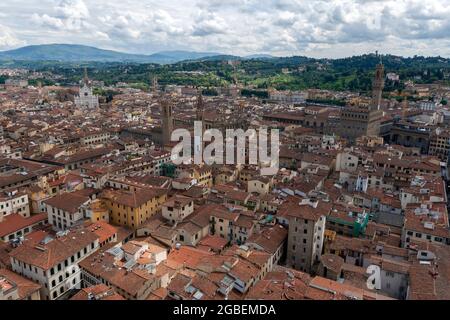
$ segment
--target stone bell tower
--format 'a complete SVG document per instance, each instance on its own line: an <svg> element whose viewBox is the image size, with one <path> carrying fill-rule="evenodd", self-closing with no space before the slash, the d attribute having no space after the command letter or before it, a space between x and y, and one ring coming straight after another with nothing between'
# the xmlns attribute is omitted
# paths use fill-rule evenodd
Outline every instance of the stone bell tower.
<svg viewBox="0 0 450 320"><path fill-rule="evenodd" d="M203 135L206 130L204 104L201 87L200 89L199 87L199 91L196 104L196 117L195 121L200 122L201 122L201 126L198 131L199 137L197 134L194 138L194 153L199 154L203 152L205 145L204 141L203 140Z"/></svg>
<svg viewBox="0 0 450 320"><path fill-rule="evenodd" d="M382 93L384 88L384 67L381 61L380 62L376 68L375 76L372 87L372 100L371 109L376 110L380 110L382 97Z"/></svg>
<svg viewBox="0 0 450 320"><path fill-rule="evenodd" d="M163 99L160 103L161 109L162 131L162 144L164 145L170 143L171 139L171 135L173 131L173 111L172 107L168 101L164 100Z"/></svg>

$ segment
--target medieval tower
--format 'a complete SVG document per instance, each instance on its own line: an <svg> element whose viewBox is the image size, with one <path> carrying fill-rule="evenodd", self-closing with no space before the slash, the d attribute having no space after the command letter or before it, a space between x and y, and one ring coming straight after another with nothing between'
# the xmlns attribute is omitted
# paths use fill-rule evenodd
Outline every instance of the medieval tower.
<svg viewBox="0 0 450 320"><path fill-rule="evenodd" d="M165 145L170 143L171 141L171 135L173 131L173 113L172 106L167 101L163 100L161 102L161 109L162 131L162 144Z"/></svg>
<svg viewBox="0 0 450 320"><path fill-rule="evenodd" d="M380 110L382 98L382 94L384 86L384 67L382 63L381 62L376 66L375 77L373 82L372 91L372 103L371 107L375 110Z"/></svg>

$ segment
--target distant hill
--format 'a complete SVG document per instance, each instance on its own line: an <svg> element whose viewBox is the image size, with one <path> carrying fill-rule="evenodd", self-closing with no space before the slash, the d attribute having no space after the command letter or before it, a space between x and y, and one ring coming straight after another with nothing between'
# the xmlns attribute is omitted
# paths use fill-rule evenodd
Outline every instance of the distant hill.
<svg viewBox="0 0 450 320"><path fill-rule="evenodd" d="M234 60L243 60L244 58L237 56L231 55L220 54L211 56L206 56L196 59L192 59L195 61L215 61Z"/></svg>
<svg viewBox="0 0 450 320"><path fill-rule="evenodd" d="M234 60L242 60L240 61L249 60L260 60L273 59L276 57L266 54L257 54L245 56L244 57L232 55L218 54L214 55L210 55L201 57L196 59L192 59L192 60L203 61L213 61Z"/></svg>
<svg viewBox="0 0 450 320"><path fill-rule="evenodd" d="M27 68L42 71L47 71L60 76L59 84L69 85L79 82L84 67L88 67L90 77L95 80L102 80L107 86L122 82L139 85L151 85L149 74L157 77L160 85L176 85L199 86L205 88L227 86L236 80L243 84L255 87L256 91L248 91L250 95L272 88L279 90L302 90L313 88L340 91L351 91L365 94L371 91L375 67L382 60L386 73L393 72L399 74L400 82L386 80L384 93L404 90L406 81L411 80L418 84L439 82L450 87L450 59L441 57L427 57L419 56L409 57L369 54L338 59L320 59L301 56L279 57L268 57L264 55L257 55L241 57L221 54L179 51L160 52L149 56L122 54L114 51L94 50L100 56L92 56L90 48L80 52L75 56L69 56L73 51L73 47L64 59L78 59L78 61L20 60L2 60L0 56L0 66ZM7 53L12 56L24 59L49 59L49 55L38 55L37 49L32 57L24 48ZM240 60L239 67L223 62L227 60ZM120 61L138 61L138 63L124 63ZM57 52L53 52L51 58L55 59ZM6 77L0 77L0 82L5 81ZM105 63L97 59L107 59Z"/></svg>
<svg viewBox="0 0 450 320"><path fill-rule="evenodd" d="M66 44L50 44L48 45L36 45L28 46L13 50L0 52L0 60L37 61L83 62L126 62L149 63L167 64L174 63L185 60L191 60L220 55L220 53L194 52L186 51L164 51L149 55L130 54L109 50L105 50L89 46Z"/></svg>
<svg viewBox="0 0 450 320"><path fill-rule="evenodd" d="M186 60L191 60L200 59L208 57L217 56L221 55L221 53L207 52L203 52L181 51L163 51L157 53L151 56L153 56L158 55L175 62Z"/></svg>
<svg viewBox="0 0 450 320"><path fill-rule="evenodd" d="M274 58L274 56L267 54L255 54L251 55L245 56L246 59L270 59Z"/></svg>

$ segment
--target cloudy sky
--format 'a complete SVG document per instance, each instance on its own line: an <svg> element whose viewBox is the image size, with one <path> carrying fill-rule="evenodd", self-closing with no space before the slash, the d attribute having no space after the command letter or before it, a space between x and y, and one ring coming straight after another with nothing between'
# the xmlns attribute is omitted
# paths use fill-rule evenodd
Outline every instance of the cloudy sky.
<svg viewBox="0 0 450 320"><path fill-rule="evenodd" d="M450 0L249 0L81 0L0 0L0 51L15 48L25 45L53 43L72 43L90 45L127 52L148 54L163 50L177 50L210 51L241 55L260 53L267 53L275 55L304 55L316 57L341 57L376 51L407 56L418 55L438 55L450 57Z"/></svg>

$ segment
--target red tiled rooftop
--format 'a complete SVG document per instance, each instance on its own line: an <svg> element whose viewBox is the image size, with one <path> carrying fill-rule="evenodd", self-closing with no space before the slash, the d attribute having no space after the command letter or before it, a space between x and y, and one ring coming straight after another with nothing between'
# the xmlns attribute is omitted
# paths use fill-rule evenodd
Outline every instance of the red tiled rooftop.
<svg viewBox="0 0 450 320"><path fill-rule="evenodd" d="M0 238L10 234L14 233L19 230L32 226L38 223L47 219L47 213L41 213L36 215L30 216L29 218L25 218L19 214L13 214L5 216L0 224Z"/></svg>

